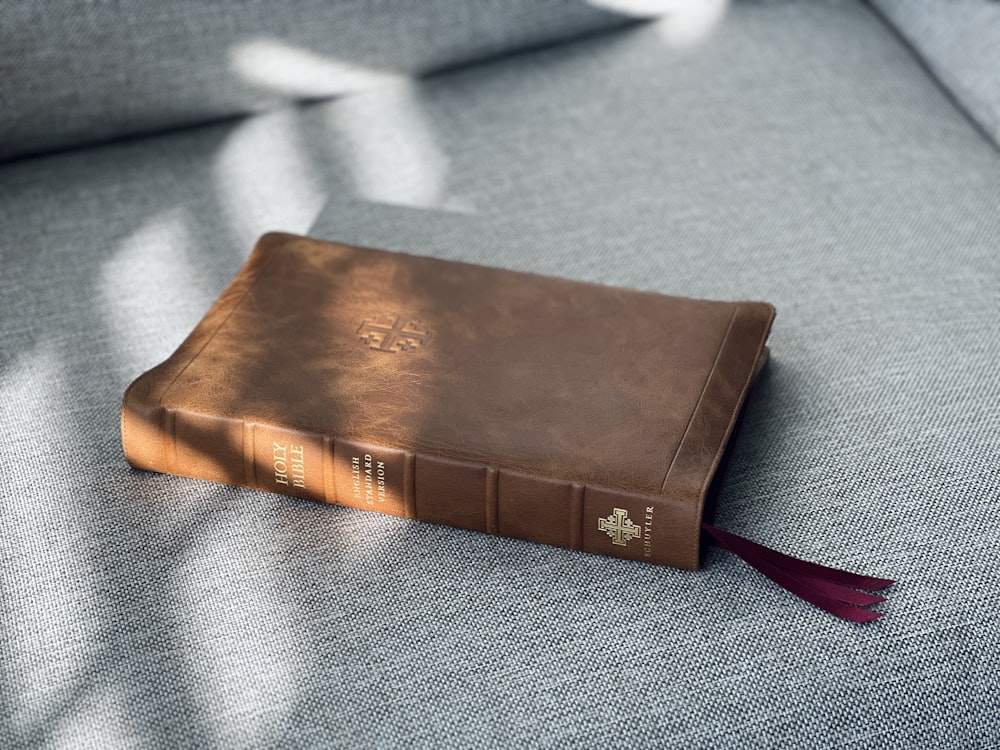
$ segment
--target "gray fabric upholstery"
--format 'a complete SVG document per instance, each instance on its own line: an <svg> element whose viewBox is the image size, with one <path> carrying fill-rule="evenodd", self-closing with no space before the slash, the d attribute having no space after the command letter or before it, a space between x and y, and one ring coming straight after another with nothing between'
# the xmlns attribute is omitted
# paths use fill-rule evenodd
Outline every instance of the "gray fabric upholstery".
<svg viewBox="0 0 1000 750"><path fill-rule="evenodd" d="M347 98L166 136L13 163L0 169L0 499L0 747L212 746L561 747L986 747L996 742L1000 720L1000 602L997 555L1000 433L998 156L876 15L855 3L736 4L708 40L678 50L668 21ZM778 307L771 362L753 398L719 506L718 525L809 559L899 579L881 621L854 627L815 610L716 550L698 574L631 563L128 469L119 448L117 408L128 381L172 352L242 262L258 234L272 229L685 295L769 300Z"/></svg>
<svg viewBox="0 0 1000 750"><path fill-rule="evenodd" d="M959 104L1000 147L1000 4L994 0L954 0L944 3L927 0L872 0L873 4L912 46L945 88L951 92Z"/></svg>
<svg viewBox="0 0 1000 750"><path fill-rule="evenodd" d="M328 97L385 84L399 74L423 73L627 23L633 15L609 10L578 0L476 0L469 2L318 0L287 3L163 0L122 5L104 0L70 0L55 6L42 2L3 3L0 12L0 160L51 149L197 123L265 109L297 99Z"/></svg>

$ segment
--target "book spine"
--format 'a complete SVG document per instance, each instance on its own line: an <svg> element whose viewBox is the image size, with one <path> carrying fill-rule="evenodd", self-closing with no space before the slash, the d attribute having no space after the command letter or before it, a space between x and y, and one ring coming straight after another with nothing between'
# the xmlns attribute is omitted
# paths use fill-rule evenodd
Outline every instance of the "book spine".
<svg viewBox="0 0 1000 750"><path fill-rule="evenodd" d="M513 469L259 423L143 404L130 389L123 405L122 428L126 457L135 467L268 491L312 500L588 552L691 569L698 566L692 547L698 543L696 507L664 497L577 483Z"/></svg>

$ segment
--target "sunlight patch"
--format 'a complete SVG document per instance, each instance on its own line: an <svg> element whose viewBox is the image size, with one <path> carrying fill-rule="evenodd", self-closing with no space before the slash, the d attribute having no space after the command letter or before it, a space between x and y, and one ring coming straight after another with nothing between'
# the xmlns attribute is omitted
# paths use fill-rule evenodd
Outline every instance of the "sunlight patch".
<svg viewBox="0 0 1000 750"><path fill-rule="evenodd" d="M472 207L457 198L448 195L449 160L435 137L433 126L421 105L418 84L411 82L384 89L374 93L342 100L328 109L329 122L340 137L338 143L360 196L373 202L410 207L443 208L463 213L472 213Z"/></svg>
<svg viewBox="0 0 1000 750"><path fill-rule="evenodd" d="M373 70L343 62L273 39L259 38L239 43L230 49L229 58L231 68L246 81L268 91L290 98L327 98L393 83L401 79L401 75Z"/></svg>
<svg viewBox="0 0 1000 750"><path fill-rule="evenodd" d="M722 20L728 8L728 0L588 0L591 5L636 18L660 18L656 23L657 31L672 47L683 48L695 45L705 40Z"/></svg>
<svg viewBox="0 0 1000 750"><path fill-rule="evenodd" d="M303 151L297 120L298 114L295 110L283 110L246 119L235 127L214 158L213 170L219 204L240 246L249 249L264 232L279 230L303 234L308 233L326 200L326 194L312 164Z"/></svg>
<svg viewBox="0 0 1000 750"><path fill-rule="evenodd" d="M180 344L181 338L164 343L164 332L183 330L191 326L212 302L214 294L192 263L190 252L195 245L183 209L175 208L152 217L122 242L116 253L103 264L97 284L98 305L109 333L105 340L113 354L116 367L123 378L130 378L166 356L172 348Z"/></svg>

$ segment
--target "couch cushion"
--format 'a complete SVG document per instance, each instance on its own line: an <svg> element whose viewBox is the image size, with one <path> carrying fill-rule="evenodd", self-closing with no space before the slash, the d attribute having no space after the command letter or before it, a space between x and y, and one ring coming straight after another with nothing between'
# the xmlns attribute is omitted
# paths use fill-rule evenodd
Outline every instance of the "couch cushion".
<svg viewBox="0 0 1000 750"><path fill-rule="evenodd" d="M0 168L0 410L3 513L0 517L0 746L48 747L147 745L772 747L777 746L985 746L997 737L998 637L995 546L1000 387L996 322L1000 181L997 154L872 11L852 3L737 4L707 41L678 51L669 26L653 25L376 92L178 134L20 162ZM642 565L128 469L120 452L116 407L129 380L173 351L242 262L257 235L271 229L693 296L766 299L778 306L770 366L753 398L719 506L718 525L810 559L900 579L876 624L853 627L807 606L722 553L711 551L700 574Z"/></svg>

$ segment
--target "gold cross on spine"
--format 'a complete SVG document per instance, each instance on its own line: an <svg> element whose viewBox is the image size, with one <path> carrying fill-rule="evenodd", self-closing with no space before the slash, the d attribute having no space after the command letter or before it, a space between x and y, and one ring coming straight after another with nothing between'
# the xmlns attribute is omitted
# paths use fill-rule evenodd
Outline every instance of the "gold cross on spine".
<svg viewBox="0 0 1000 750"><path fill-rule="evenodd" d="M629 519L627 509L615 508L613 514L598 520L598 529L607 533L615 545L626 546L628 541L640 537L642 533L642 528L634 523Z"/></svg>

